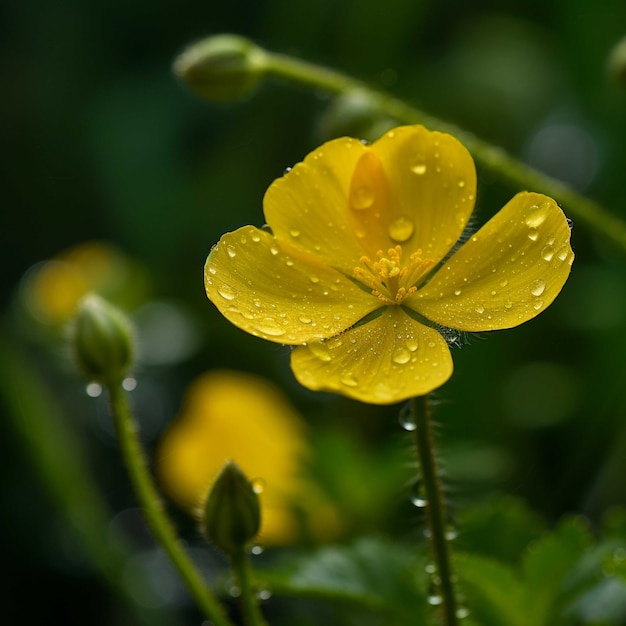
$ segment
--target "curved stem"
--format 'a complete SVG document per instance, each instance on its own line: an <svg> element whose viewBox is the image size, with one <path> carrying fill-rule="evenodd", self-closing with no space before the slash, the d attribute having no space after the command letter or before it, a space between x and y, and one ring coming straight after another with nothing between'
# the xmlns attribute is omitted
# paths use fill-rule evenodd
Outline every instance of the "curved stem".
<svg viewBox="0 0 626 626"><path fill-rule="evenodd" d="M455 136L466 146L477 162L517 188L544 193L550 196L566 208L571 217L576 219L618 247L622 252L626 253L626 223L595 202L579 194L568 186L532 168L512 157L503 150L454 125L441 120L386 94L373 90L366 84L338 72L284 55L267 53L267 73L276 77L298 83L311 88L324 90L334 94L341 94L356 90L365 91L379 110L400 123L424 125L430 129L448 133Z"/></svg>
<svg viewBox="0 0 626 626"><path fill-rule="evenodd" d="M250 566L244 549L242 548L231 555L231 561L236 580L240 590L240 597L242 613L246 626L268 626L262 614L251 583Z"/></svg>
<svg viewBox="0 0 626 626"><path fill-rule="evenodd" d="M226 616L221 606L209 590L195 566L183 549L172 525L164 510L164 506L148 471L145 456L138 437L126 395L119 384L110 384L109 389L111 409L123 458L134 489L147 522L156 540L165 551L186 585L191 596L201 611L216 626L234 626Z"/></svg>
<svg viewBox="0 0 626 626"><path fill-rule="evenodd" d="M457 626L457 610L450 559L449 543L446 534L447 519L445 502L441 487L434 450L434 443L431 419L431 414L428 396L419 396L412 401L412 409L416 428L414 433L422 483L427 504L425 508L428 525L430 532L430 541L437 573L439 580L438 586L441 594L441 607L445 626Z"/></svg>

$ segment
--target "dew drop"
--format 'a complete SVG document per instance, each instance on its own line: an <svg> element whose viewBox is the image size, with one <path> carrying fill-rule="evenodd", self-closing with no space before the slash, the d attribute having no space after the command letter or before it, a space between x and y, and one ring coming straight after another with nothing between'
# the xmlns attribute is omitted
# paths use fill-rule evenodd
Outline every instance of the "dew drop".
<svg viewBox="0 0 626 626"><path fill-rule="evenodd" d="M312 321L312 319L308 317L304 316L301 316L298 318L301 323L306 324L310 324Z"/></svg>
<svg viewBox="0 0 626 626"><path fill-rule="evenodd" d="M240 238L240 242L243 244L245 244L247 243L247 239L245 235L242 234Z"/></svg>
<svg viewBox="0 0 626 626"><path fill-rule="evenodd" d="M418 175L422 175L426 173L427 168L426 164L422 163L420 163L411 167L411 171L416 174Z"/></svg>
<svg viewBox="0 0 626 626"><path fill-rule="evenodd" d="M270 336L276 336L276 337L284 335L287 332L272 318L264 318L261 322L256 324L255 328L257 331Z"/></svg>
<svg viewBox="0 0 626 626"><path fill-rule="evenodd" d="M485 308L482 304L478 304L475 308L475 312L479 314L483 314L485 310Z"/></svg>
<svg viewBox="0 0 626 626"><path fill-rule="evenodd" d="M346 386L351 387L356 387L358 384L358 382L354 375L350 373L346 373L341 379L341 383Z"/></svg>
<svg viewBox="0 0 626 626"><path fill-rule="evenodd" d="M501 281L500 284L501 287L505 287L507 286L509 281L506 279L505 279Z"/></svg>
<svg viewBox="0 0 626 626"><path fill-rule="evenodd" d="M410 433L416 429L416 424L413 413L412 408L412 404L409 400L402 408L399 415L399 422L402 428Z"/></svg>
<svg viewBox="0 0 626 626"><path fill-rule="evenodd" d="M122 388L126 391L132 391L136 389L137 385L137 380L133 377L126 377L122 382Z"/></svg>
<svg viewBox="0 0 626 626"><path fill-rule="evenodd" d="M219 295L226 300L231 301L235 299L237 294L230 286L226 285L222 285L218 290Z"/></svg>
<svg viewBox="0 0 626 626"><path fill-rule="evenodd" d="M270 247L270 251L273 256L275 256L279 254L279 249L277 246L273 245L271 246Z"/></svg>
<svg viewBox="0 0 626 626"><path fill-rule="evenodd" d="M419 345L417 340L413 338L409 338L405 343L406 347L410 352L414 352L418 349Z"/></svg>
<svg viewBox="0 0 626 626"><path fill-rule="evenodd" d="M309 278L312 283L319 283L319 278L317 276L313 275L312 274Z"/></svg>
<svg viewBox="0 0 626 626"><path fill-rule="evenodd" d="M543 300L538 300L533 304L533 308L536 310L540 310L542 307L544 303Z"/></svg>
<svg viewBox="0 0 626 626"><path fill-rule="evenodd" d="M470 613L469 614L469 610L465 607L458 607L456 611L456 617L459 619L464 619L468 617Z"/></svg>
<svg viewBox="0 0 626 626"><path fill-rule="evenodd" d="M466 183L465 182L465 181L461 179L461 180L457 181L459 182L457 183L459 188L464 188Z"/></svg>
<svg viewBox="0 0 626 626"><path fill-rule="evenodd" d="M289 232L292 237L295 238L299 237L301 233L300 232L298 229L292 228Z"/></svg>
<svg viewBox="0 0 626 626"><path fill-rule="evenodd" d="M458 532L456 528L454 526L450 525L449 525L445 531L445 538L449 541L455 540L458 536Z"/></svg>
<svg viewBox="0 0 626 626"><path fill-rule="evenodd" d="M252 546L250 549L251 554L255 555L259 555L263 553L264 552L264 548L262 546L257 544L257 545Z"/></svg>
<svg viewBox="0 0 626 626"><path fill-rule="evenodd" d="M425 496L422 485L419 480L413 487L410 497L411 504L418 508L424 508L429 504Z"/></svg>
<svg viewBox="0 0 626 626"><path fill-rule="evenodd" d="M428 600L427 600L430 605L435 606L439 606L443 603L443 599L442 596L435 594L431 594L433 595L429 595Z"/></svg>
<svg viewBox="0 0 626 626"><path fill-rule="evenodd" d="M544 292L546 287L546 283L543 279L539 279L534 282L531 288L531 292L533 296L540 297Z"/></svg>
<svg viewBox="0 0 626 626"><path fill-rule="evenodd" d="M413 221L403 216L397 218L389 225L388 234L391 239L399 243L407 241L413 234L415 227Z"/></svg>
<svg viewBox="0 0 626 626"><path fill-rule="evenodd" d="M261 238L260 237L257 232L252 232L250 235L252 241L256 243L260 241Z"/></svg>
<svg viewBox="0 0 626 626"><path fill-rule="evenodd" d="M256 494L260 494L264 491L266 484L264 479L259 477L257 477L251 481L252 486L253 490Z"/></svg>
<svg viewBox="0 0 626 626"><path fill-rule="evenodd" d="M352 193L350 200L351 205L354 210L364 210L369 208L373 205L375 198L373 190L367 186L362 186L356 188Z"/></svg>
<svg viewBox="0 0 626 626"><path fill-rule="evenodd" d="M260 601L266 601L270 599L272 595L271 591L267 589L263 589L258 591L257 596Z"/></svg>
<svg viewBox="0 0 626 626"><path fill-rule="evenodd" d="M432 575L433 574L435 574L436 570L436 566L432 563L430 563L425 566L425 572Z"/></svg>
<svg viewBox="0 0 626 626"><path fill-rule="evenodd" d="M331 362L332 358L327 345L324 343L319 341L315 341L308 344L309 349L316 358L323 362Z"/></svg>
<svg viewBox="0 0 626 626"><path fill-rule="evenodd" d="M234 247L232 246L227 246L227 253L230 258L234 258L236 255L236 251Z"/></svg>
<svg viewBox="0 0 626 626"><path fill-rule="evenodd" d="M241 591L239 587L234 585L232 585L229 589L229 593L231 597L236 598L237 598L241 595Z"/></svg>
<svg viewBox="0 0 626 626"><path fill-rule="evenodd" d="M459 296L461 295L462 291L460 289L456 289L454 292L454 295L458 297Z"/></svg>
<svg viewBox="0 0 626 626"><path fill-rule="evenodd" d="M552 246L551 245L547 245L542 249L541 254L542 258L546 261L551 261L554 255L554 250Z"/></svg>
<svg viewBox="0 0 626 626"><path fill-rule="evenodd" d="M528 238L533 241L535 241L538 239L539 233L538 229L534 227L531 227L528 232Z"/></svg>
<svg viewBox="0 0 626 626"><path fill-rule="evenodd" d="M532 228L536 228L543 224L547 216L546 212L535 205L535 206L531 208L536 209L536 210L529 214L525 221L526 225Z"/></svg>
<svg viewBox="0 0 626 626"><path fill-rule="evenodd" d="M94 382L89 382L86 387L86 392L89 397L96 398L101 395L103 390L102 386L98 383Z"/></svg>
<svg viewBox="0 0 626 626"><path fill-rule="evenodd" d="M208 266L208 270L211 275L216 275L217 271L215 267L213 266Z"/></svg>
<svg viewBox="0 0 626 626"><path fill-rule="evenodd" d="M407 348L403 347L398 347L394 352L392 356L392 361L397 364L405 364L410 361L411 357L411 353Z"/></svg>
<svg viewBox="0 0 626 626"><path fill-rule="evenodd" d="M513 306L513 302L509 301L506 301L504 304L504 308L508 310L510 310Z"/></svg>
<svg viewBox="0 0 626 626"><path fill-rule="evenodd" d="M569 255L569 253L568 246L562 246L557 253L557 258L561 261L566 261Z"/></svg>

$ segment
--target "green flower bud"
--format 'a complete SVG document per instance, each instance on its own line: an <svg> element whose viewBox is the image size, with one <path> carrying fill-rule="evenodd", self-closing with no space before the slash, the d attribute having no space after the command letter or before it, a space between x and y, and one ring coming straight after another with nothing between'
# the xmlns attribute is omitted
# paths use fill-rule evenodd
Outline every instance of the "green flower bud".
<svg viewBox="0 0 626 626"><path fill-rule="evenodd" d="M79 366L89 379L105 385L117 384L125 378L132 364L134 351L131 325L122 313L97 295L91 294L81 298L74 322L73 333L74 348Z"/></svg>
<svg viewBox="0 0 626 626"><path fill-rule="evenodd" d="M626 37L623 37L614 47L609 58L609 70L613 77L622 82L622 84L626 85Z"/></svg>
<svg viewBox="0 0 626 626"><path fill-rule="evenodd" d="M226 34L208 38L192 45L175 60L173 67L174 72L190 89L198 97L211 102L226 102L245 98L252 93L265 73L267 65L265 52L250 41L242 37Z"/></svg>
<svg viewBox="0 0 626 626"><path fill-rule="evenodd" d="M203 511L204 517L201 522L203 530L208 540L228 554L233 554L245 546L259 531L261 519L259 499L250 482L234 462L229 461L223 467L210 492Z"/></svg>

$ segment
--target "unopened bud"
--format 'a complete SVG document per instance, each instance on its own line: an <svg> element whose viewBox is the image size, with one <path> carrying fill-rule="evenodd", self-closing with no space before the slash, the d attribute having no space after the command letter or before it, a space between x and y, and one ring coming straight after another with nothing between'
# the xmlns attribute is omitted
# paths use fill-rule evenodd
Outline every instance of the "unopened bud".
<svg viewBox="0 0 626 626"><path fill-rule="evenodd" d="M267 53L247 39L239 36L226 34L210 37L192 45L175 60L173 68L175 73L190 89L198 97L211 102L226 102L245 98L252 93L265 73L267 66Z"/></svg>
<svg viewBox="0 0 626 626"><path fill-rule="evenodd" d="M205 534L208 540L228 554L234 554L255 537L259 530L261 519L259 499L251 483L234 462L230 461L224 465L211 490L204 508L204 517L201 523Z"/></svg>
<svg viewBox="0 0 626 626"><path fill-rule="evenodd" d="M73 329L74 348L79 365L89 379L105 385L117 384L125 378L133 362L133 345L131 324L122 313L99 296L91 294L82 298L79 303Z"/></svg>

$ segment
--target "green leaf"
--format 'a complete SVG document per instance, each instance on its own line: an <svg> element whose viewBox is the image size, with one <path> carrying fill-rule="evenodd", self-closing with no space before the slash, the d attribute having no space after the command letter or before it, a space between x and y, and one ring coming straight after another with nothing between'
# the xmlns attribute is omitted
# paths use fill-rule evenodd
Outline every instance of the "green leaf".
<svg viewBox="0 0 626 626"><path fill-rule="evenodd" d="M428 624L433 610L428 604L426 593L430 579L425 570L426 556L416 556L416 551L381 539L365 538L348 547L335 546L323 548L291 565L288 569L259 572L259 576L273 593L320 599L338 603L346 603L378 614L384 618L379 624L392 623L396 626L420 624Z"/></svg>
<svg viewBox="0 0 626 626"><path fill-rule="evenodd" d="M529 546L525 555L522 566L525 585L525 620L521 623L527 626L553 626L559 623L558 617L562 611L565 600L565 583L568 575L583 556L586 550L591 544L591 537L587 523L577 516L564 519L554 533L547 534Z"/></svg>
<svg viewBox="0 0 626 626"><path fill-rule="evenodd" d="M524 626L525 596L522 582L512 568L491 558L478 555L464 553L457 555L455 562L460 582L459 586L462 593L466 597L471 616L480 626Z"/></svg>

